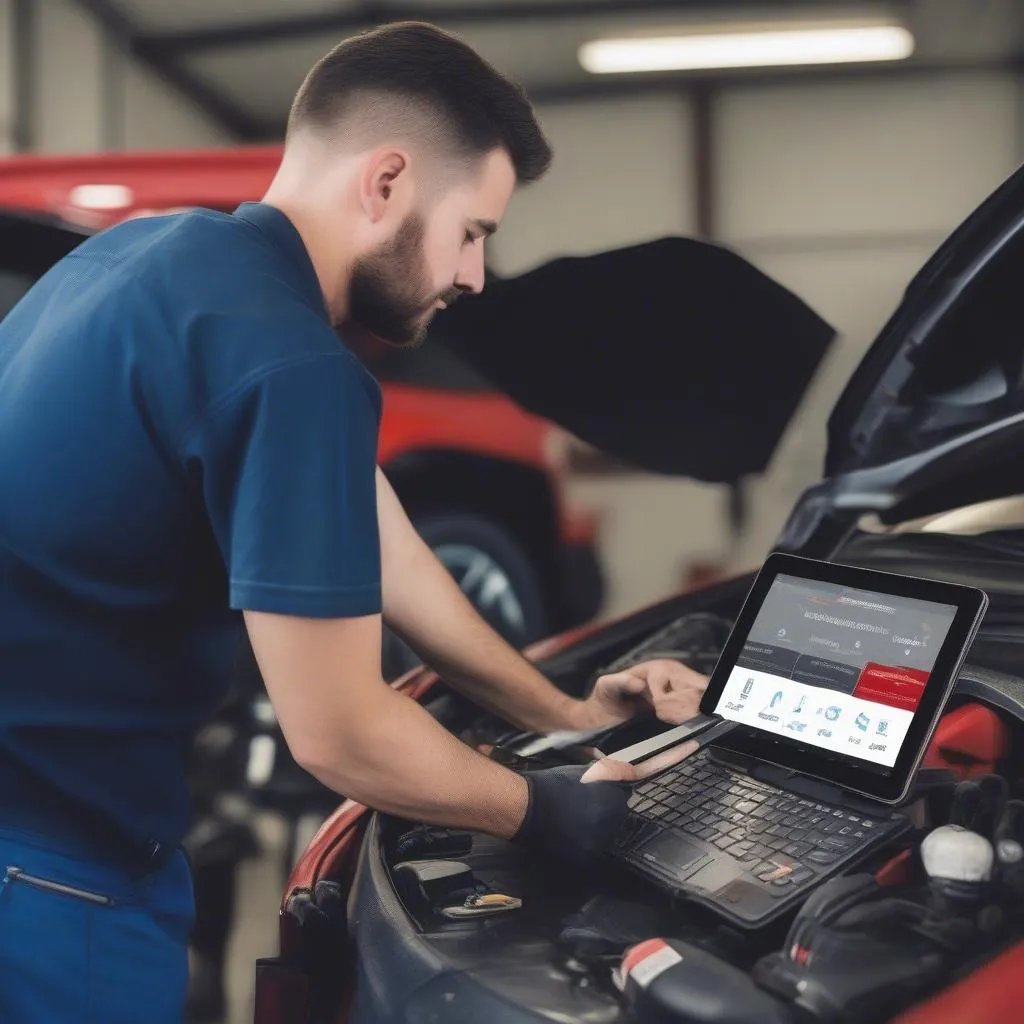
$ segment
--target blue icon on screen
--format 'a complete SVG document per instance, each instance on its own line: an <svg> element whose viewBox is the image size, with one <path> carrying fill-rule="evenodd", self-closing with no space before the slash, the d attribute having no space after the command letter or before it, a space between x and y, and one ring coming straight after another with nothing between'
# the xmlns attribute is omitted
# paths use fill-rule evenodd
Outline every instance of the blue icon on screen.
<svg viewBox="0 0 1024 1024"><path fill-rule="evenodd" d="M783 698L783 690L778 690L774 695L771 700L770 704L770 708L774 708Z"/></svg>
<svg viewBox="0 0 1024 1024"><path fill-rule="evenodd" d="M857 717L855 720L856 725L861 731L866 732L870 723L870 720L868 716L862 712Z"/></svg>
<svg viewBox="0 0 1024 1024"><path fill-rule="evenodd" d="M837 706L830 706L824 711L825 716L828 721L833 722L837 720L841 713L841 708Z"/></svg>

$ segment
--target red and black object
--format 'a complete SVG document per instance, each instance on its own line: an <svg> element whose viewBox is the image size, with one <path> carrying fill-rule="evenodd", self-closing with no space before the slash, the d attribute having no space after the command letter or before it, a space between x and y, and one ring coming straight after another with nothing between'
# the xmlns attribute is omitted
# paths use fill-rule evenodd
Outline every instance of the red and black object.
<svg viewBox="0 0 1024 1024"><path fill-rule="evenodd" d="M949 769L961 780L996 773L999 763L1010 750L1010 730L995 711L976 703L968 703L946 714L939 724L922 764L923 769Z"/></svg>
<svg viewBox="0 0 1024 1024"><path fill-rule="evenodd" d="M756 985L749 974L703 950L680 940L655 938L636 945L625 953L619 972L625 998L634 1019L643 1024L792 1024L793 1018L786 1007Z"/></svg>

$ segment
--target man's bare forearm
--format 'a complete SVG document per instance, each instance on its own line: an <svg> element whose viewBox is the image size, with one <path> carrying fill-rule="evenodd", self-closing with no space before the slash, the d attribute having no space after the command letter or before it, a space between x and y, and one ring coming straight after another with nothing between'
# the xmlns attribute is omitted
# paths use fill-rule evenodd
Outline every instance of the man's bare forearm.
<svg viewBox="0 0 1024 1024"><path fill-rule="evenodd" d="M431 824L482 831L504 838L514 835L527 811L528 791L525 779L477 753L446 732L419 704L386 686L378 686L349 708L335 744L303 752L303 767L331 789L375 809Z"/></svg>
<svg viewBox="0 0 1024 1024"><path fill-rule="evenodd" d="M574 726L579 702L564 694L483 620L436 557L425 546L393 601L385 582L385 616L422 657L452 687L513 724L530 732L545 733Z"/></svg>
<svg viewBox="0 0 1024 1024"><path fill-rule="evenodd" d="M579 726L580 702L564 694L481 618L442 564L414 530L386 481L379 475L378 499L381 533L382 575L385 619L452 688L525 730L542 733Z"/></svg>
<svg viewBox="0 0 1024 1024"><path fill-rule="evenodd" d="M314 619L247 611L244 617L252 645L280 725L295 761L333 790L384 811L439 824L483 830L506 837L518 829L528 804L528 787L524 778L481 756L446 731L417 703L386 685L380 674L381 626L380 615L329 619Z"/></svg>

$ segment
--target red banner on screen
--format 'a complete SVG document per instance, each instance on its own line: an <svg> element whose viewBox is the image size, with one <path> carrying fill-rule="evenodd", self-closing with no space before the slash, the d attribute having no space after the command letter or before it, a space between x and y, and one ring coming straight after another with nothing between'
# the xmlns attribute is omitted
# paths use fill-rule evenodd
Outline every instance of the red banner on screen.
<svg viewBox="0 0 1024 1024"><path fill-rule="evenodd" d="M852 695L858 698L913 712L917 709L931 673L920 670L881 665L869 662L862 672Z"/></svg>

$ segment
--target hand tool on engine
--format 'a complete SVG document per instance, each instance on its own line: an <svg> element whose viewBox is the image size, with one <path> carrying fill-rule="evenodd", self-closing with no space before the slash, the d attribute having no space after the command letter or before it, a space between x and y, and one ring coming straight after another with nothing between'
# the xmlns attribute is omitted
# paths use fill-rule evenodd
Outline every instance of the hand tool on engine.
<svg viewBox="0 0 1024 1024"><path fill-rule="evenodd" d="M490 891L486 891L469 895L462 903L442 907L437 911L441 916L451 919L463 919L487 917L520 909L522 905L521 899L509 895Z"/></svg>

